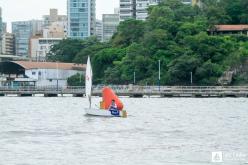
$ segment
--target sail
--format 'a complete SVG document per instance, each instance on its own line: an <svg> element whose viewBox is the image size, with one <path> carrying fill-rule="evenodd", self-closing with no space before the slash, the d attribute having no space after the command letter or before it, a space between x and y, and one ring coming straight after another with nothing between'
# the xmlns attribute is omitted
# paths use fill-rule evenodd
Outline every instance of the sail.
<svg viewBox="0 0 248 165"><path fill-rule="evenodd" d="M103 97L102 98L104 103L103 108L104 109L108 109L110 107L112 100L115 100L115 102L117 106L118 110L123 110L123 103L121 101L111 88L107 87L105 87L104 89L103 87L102 93Z"/></svg>
<svg viewBox="0 0 248 165"><path fill-rule="evenodd" d="M86 70L85 79L85 92L86 96L89 101L89 106L91 109L91 100L92 84L92 78L93 74L92 73L92 69L90 59L90 57L88 57Z"/></svg>

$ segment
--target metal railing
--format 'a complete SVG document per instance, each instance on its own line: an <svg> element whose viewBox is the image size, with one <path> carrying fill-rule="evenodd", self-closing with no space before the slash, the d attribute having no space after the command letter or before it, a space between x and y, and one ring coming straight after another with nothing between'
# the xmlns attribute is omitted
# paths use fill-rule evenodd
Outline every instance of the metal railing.
<svg viewBox="0 0 248 165"><path fill-rule="evenodd" d="M240 94L238 93L247 94L248 96L248 86L159 86L145 86L123 85L111 85L113 86L108 86L110 87L118 94L126 94L124 95L133 94L152 95L159 94ZM50 93L73 94L84 94L85 92L85 87L83 86L78 86L80 87L74 86L61 87L53 86L17 86L19 87L12 86L14 87L8 86L0 86L0 93L17 93L15 94L24 93L30 93L35 94L39 93L41 94L46 93ZM95 86L92 87L93 94L101 94L101 93L103 86L99 85Z"/></svg>

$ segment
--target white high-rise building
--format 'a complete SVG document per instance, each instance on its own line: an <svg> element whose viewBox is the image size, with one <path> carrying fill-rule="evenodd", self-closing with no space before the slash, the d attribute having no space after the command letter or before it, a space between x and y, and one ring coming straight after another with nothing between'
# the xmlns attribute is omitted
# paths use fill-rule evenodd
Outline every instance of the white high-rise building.
<svg viewBox="0 0 248 165"><path fill-rule="evenodd" d="M96 34L96 28L95 30L96 24L96 0L89 0L90 2L90 34L91 36Z"/></svg>
<svg viewBox="0 0 248 165"><path fill-rule="evenodd" d="M96 20L95 4L95 0L68 0L67 3L68 26L68 32L67 30L68 36L68 37L76 39L84 39L92 35L95 35L95 24Z"/></svg>
<svg viewBox="0 0 248 165"><path fill-rule="evenodd" d="M29 40L33 33L33 29L32 22L30 21L20 21L16 22L12 22L12 32L15 36L15 50L16 55L26 57L28 57L29 53Z"/></svg>
<svg viewBox="0 0 248 165"><path fill-rule="evenodd" d="M7 23L6 22L2 22L2 33L7 33Z"/></svg>
<svg viewBox="0 0 248 165"><path fill-rule="evenodd" d="M102 20L103 22L103 42L109 41L113 35L117 30L117 26L119 25L119 14L103 14Z"/></svg>
<svg viewBox="0 0 248 165"><path fill-rule="evenodd" d="M148 14L147 9L150 4L149 0L136 0L136 9L133 11L136 11L135 15L137 20L145 20L148 16Z"/></svg>
<svg viewBox="0 0 248 165"><path fill-rule="evenodd" d="M30 23L31 21L32 29L32 34L33 36L37 34L41 34L43 30L44 26L44 21L42 20L31 20Z"/></svg>
<svg viewBox="0 0 248 165"><path fill-rule="evenodd" d="M67 23L65 22L53 22L51 25L43 29L43 37L46 38L66 38L67 36Z"/></svg>
<svg viewBox="0 0 248 165"><path fill-rule="evenodd" d="M145 20L148 16L148 12L147 10L150 5L156 5L162 1L160 0L120 0L120 21L123 21L128 19ZM182 0L182 3L187 4L195 5L200 0Z"/></svg>
<svg viewBox="0 0 248 165"><path fill-rule="evenodd" d="M50 9L50 11L49 15L44 15L43 17L44 21L43 36L45 38L65 38L67 35L67 24L68 26L67 20L67 16L65 15L58 15L58 10L56 9Z"/></svg>
<svg viewBox="0 0 248 165"><path fill-rule="evenodd" d="M114 8L114 14L120 14L120 8Z"/></svg>
<svg viewBox="0 0 248 165"><path fill-rule="evenodd" d="M15 36L15 51L16 55L21 56L28 57L30 54L30 38L35 35L38 34L42 34L43 27L44 23L42 20L31 20L29 21L22 21L12 22L12 32Z"/></svg>
<svg viewBox="0 0 248 165"><path fill-rule="evenodd" d="M30 58L34 61L46 61L46 56L49 51L50 51L52 45L57 44L64 38L44 38L36 37L32 37L30 40Z"/></svg>
<svg viewBox="0 0 248 165"><path fill-rule="evenodd" d="M120 21L122 21L133 18L137 18L134 16L134 11L133 0L120 0Z"/></svg>
<svg viewBox="0 0 248 165"><path fill-rule="evenodd" d="M100 20L96 20L96 36L99 41L102 41L103 33L103 22Z"/></svg>
<svg viewBox="0 0 248 165"><path fill-rule="evenodd" d="M44 22L44 24L46 27L51 25L55 22L67 22L67 16L65 15L58 15L58 10L56 9L50 9L50 11L49 15L45 15L43 16Z"/></svg>
<svg viewBox="0 0 248 165"><path fill-rule="evenodd" d="M2 39L3 31L3 27L2 14L2 9L0 6L0 53L2 53Z"/></svg>
<svg viewBox="0 0 248 165"><path fill-rule="evenodd" d="M5 45L1 45L4 43L2 42L3 36L6 32L7 34L7 23L6 22L2 22L0 26L0 54L3 53L3 46ZM1 19L3 18L0 18L0 20ZM1 22L3 20L0 21Z"/></svg>
<svg viewBox="0 0 248 165"><path fill-rule="evenodd" d="M4 33L2 36L2 43L1 41L2 49L2 54L4 54L13 55L15 52L15 45L14 47L15 43L14 36L12 33Z"/></svg>
<svg viewBox="0 0 248 165"><path fill-rule="evenodd" d="M4 33L3 32L3 26L2 13L2 8L0 6L0 34Z"/></svg>
<svg viewBox="0 0 248 165"><path fill-rule="evenodd" d="M145 20L147 18L148 14L147 10L148 6L153 5L154 5L158 4L161 0L120 0L120 21L122 21L133 18L134 19L141 20Z"/></svg>

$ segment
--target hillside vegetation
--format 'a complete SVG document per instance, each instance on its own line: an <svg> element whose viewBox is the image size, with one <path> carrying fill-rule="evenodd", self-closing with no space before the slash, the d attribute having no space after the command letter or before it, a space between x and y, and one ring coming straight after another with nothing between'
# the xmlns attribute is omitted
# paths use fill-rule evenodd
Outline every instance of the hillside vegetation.
<svg viewBox="0 0 248 165"><path fill-rule="evenodd" d="M222 0L218 1L214 0L204 0L202 8L182 4L179 0L166 0L159 5L150 7L149 10L149 16L146 21L140 21L131 19L120 23L117 31L109 43L101 43L93 37L85 40L76 40L68 39L61 41L58 45L54 45L47 58L52 61L56 61L82 63L86 63L86 57L91 55L94 75L94 83L121 84L128 84L133 82L133 73L136 72L136 82L139 84L146 84L150 85L157 84L158 80L158 61L161 60L161 85L189 85L191 72L192 72L194 85L214 85L218 84L218 80L224 72L242 64L248 56L248 37L243 35L215 36L211 35L211 30L215 24L248 24L248 1L240 0Z"/></svg>

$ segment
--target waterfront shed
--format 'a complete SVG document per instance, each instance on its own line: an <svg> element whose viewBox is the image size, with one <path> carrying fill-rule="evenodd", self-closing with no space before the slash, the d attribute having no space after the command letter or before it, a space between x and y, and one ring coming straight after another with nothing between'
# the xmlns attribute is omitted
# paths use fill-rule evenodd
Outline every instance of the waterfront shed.
<svg viewBox="0 0 248 165"><path fill-rule="evenodd" d="M2 85L15 86L56 86L63 87L67 86L67 79L72 76L78 73L82 75L85 73L86 65L70 63L47 62L42 62L20 61L6 61L4 62L0 62L0 76L2 81Z"/></svg>

